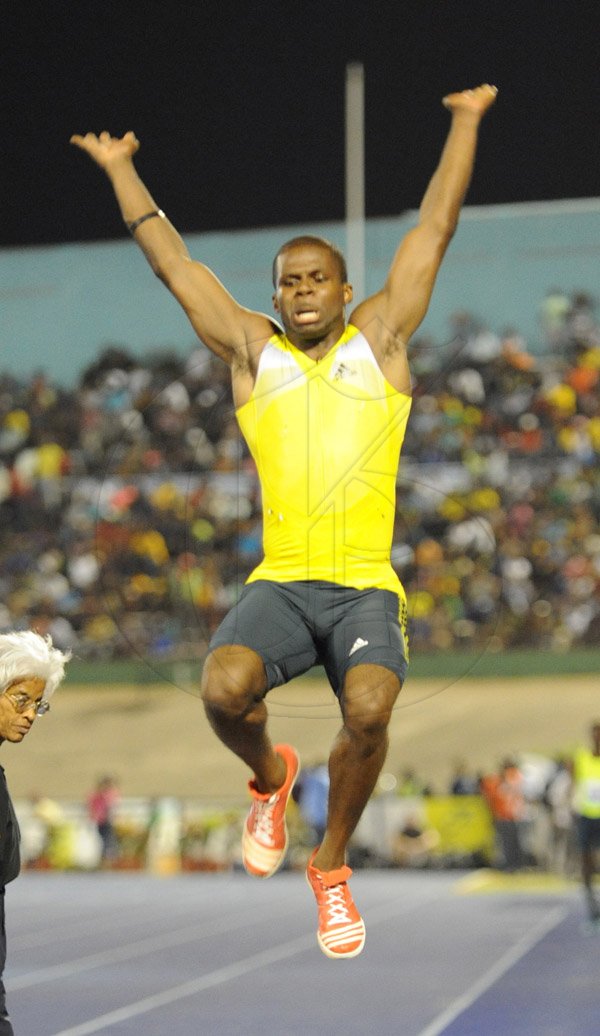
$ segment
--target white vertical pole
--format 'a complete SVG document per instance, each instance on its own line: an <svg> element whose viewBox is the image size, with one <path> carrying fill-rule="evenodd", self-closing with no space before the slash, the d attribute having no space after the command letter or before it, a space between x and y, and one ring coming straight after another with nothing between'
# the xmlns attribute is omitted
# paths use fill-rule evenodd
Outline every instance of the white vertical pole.
<svg viewBox="0 0 600 1036"><path fill-rule="evenodd" d="M365 187L364 152L364 69L362 63L351 63L346 66L346 105L345 118L346 140L345 167L346 189L346 254L350 280L353 285L355 303L362 301L365 296Z"/></svg>

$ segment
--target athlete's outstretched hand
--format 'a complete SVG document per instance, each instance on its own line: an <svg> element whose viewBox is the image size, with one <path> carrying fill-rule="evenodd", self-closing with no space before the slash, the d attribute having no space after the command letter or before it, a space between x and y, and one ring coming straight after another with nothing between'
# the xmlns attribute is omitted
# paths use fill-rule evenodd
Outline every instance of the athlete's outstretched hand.
<svg viewBox="0 0 600 1036"><path fill-rule="evenodd" d="M111 136L107 131L103 131L98 136L92 133L88 133L83 136L77 134L71 135L70 142L85 152L103 169L107 171L115 164L132 158L139 148L140 144L132 130L126 133L120 138Z"/></svg>
<svg viewBox="0 0 600 1036"><path fill-rule="evenodd" d="M476 88L450 94L444 97L442 103L453 112L460 110L470 111L481 116L485 113L494 102L498 91L495 86L488 84L483 84Z"/></svg>

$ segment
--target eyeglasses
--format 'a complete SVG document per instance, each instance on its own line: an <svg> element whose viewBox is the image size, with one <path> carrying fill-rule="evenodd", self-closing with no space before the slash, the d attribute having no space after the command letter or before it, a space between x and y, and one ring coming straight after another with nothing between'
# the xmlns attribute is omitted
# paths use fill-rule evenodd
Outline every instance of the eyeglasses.
<svg viewBox="0 0 600 1036"><path fill-rule="evenodd" d="M27 695L23 693L12 694L5 690L4 697L9 699L18 713L22 714L34 707L36 716L44 716L50 709L50 704L46 699L36 700L32 699Z"/></svg>

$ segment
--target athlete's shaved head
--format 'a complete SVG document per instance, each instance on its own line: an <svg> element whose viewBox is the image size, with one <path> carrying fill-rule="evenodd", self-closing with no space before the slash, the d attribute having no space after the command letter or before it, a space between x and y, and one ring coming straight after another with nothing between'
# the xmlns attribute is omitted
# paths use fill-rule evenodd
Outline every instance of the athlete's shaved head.
<svg viewBox="0 0 600 1036"><path fill-rule="evenodd" d="M277 288L277 265L279 260L282 255L293 248L305 246L318 246L327 250L336 262L342 283L348 283L348 278L347 267L345 257L339 248L329 240L315 235L300 235L287 241L280 247L273 261L272 273L273 285Z"/></svg>

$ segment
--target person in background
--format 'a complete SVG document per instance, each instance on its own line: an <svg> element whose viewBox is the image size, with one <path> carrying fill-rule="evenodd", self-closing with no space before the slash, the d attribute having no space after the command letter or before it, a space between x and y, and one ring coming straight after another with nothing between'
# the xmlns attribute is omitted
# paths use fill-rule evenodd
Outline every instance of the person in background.
<svg viewBox="0 0 600 1036"><path fill-rule="evenodd" d="M413 768L405 768L400 775L397 784L397 792L398 796L407 798L427 796L432 793L431 786L419 777Z"/></svg>
<svg viewBox="0 0 600 1036"><path fill-rule="evenodd" d="M600 854L600 720L593 723L590 729L590 746L577 748L570 764L573 781L573 807L577 822L578 844L581 863L581 875L588 913L589 923L600 931L600 901L594 887L594 877Z"/></svg>
<svg viewBox="0 0 600 1036"><path fill-rule="evenodd" d="M19 745L30 731L37 717L45 715L51 709L49 700L62 680L66 663L71 653L64 653L53 647L51 637L43 637L32 630L0 634L0 744L6 741ZM13 1036L14 1031L7 1012L5 990L2 978L6 960L5 908L4 903L6 885L17 877L20 871L20 835L18 823L7 785L4 768L0 765L0 1036Z"/></svg>
<svg viewBox="0 0 600 1036"><path fill-rule="evenodd" d="M61 805L53 799L46 795L35 792L31 797L31 814L39 823L43 831L43 836L37 853L33 860L28 861L29 866L35 866L40 867L49 866L53 847L58 834L65 823L65 816Z"/></svg>
<svg viewBox="0 0 600 1036"><path fill-rule="evenodd" d="M457 759L453 772L450 779L449 790L449 794L458 796L467 795L475 795L479 793L480 777L470 772L465 761L461 759Z"/></svg>
<svg viewBox="0 0 600 1036"><path fill-rule="evenodd" d="M95 824L101 843L101 866L110 867L118 853L118 841L115 830L114 813L121 799L120 791L116 780L110 774L100 777L94 789L88 797L87 804L89 819Z"/></svg>
<svg viewBox="0 0 600 1036"><path fill-rule="evenodd" d="M427 867L430 863L432 858L431 854L440 841L439 832L425 823L418 812L407 814L394 839L392 847L392 859L394 864L399 867Z"/></svg>
<svg viewBox="0 0 600 1036"><path fill-rule="evenodd" d="M556 760L556 769L549 780L545 789L543 800L549 812L550 826L547 861L550 868L555 873L567 876L572 872L574 841L573 782L569 759L561 757Z"/></svg>
<svg viewBox="0 0 600 1036"><path fill-rule="evenodd" d="M501 868L508 872L518 871L524 866L526 858L522 838L523 823L526 815L526 802L523 789L523 776L515 760L506 757L501 764L498 771L484 776L481 783L481 792L489 807L495 828L498 846L502 857Z"/></svg>
<svg viewBox="0 0 600 1036"><path fill-rule="evenodd" d="M308 828L313 846L320 844L325 834L327 823L328 800L330 783L327 760L319 760L312 765L304 767L294 790L294 798L297 802L300 814Z"/></svg>

